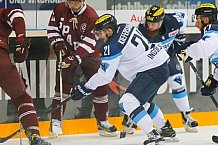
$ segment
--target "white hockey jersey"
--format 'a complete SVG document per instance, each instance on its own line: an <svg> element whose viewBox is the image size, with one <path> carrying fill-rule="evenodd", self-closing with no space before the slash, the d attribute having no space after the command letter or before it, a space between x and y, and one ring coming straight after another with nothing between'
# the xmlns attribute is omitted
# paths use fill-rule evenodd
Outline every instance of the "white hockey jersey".
<svg viewBox="0 0 218 145"><path fill-rule="evenodd" d="M112 36L102 49L102 63L97 73L92 76L85 85L88 88L94 90L98 87L109 83L113 78L117 69L123 77L131 82L136 76L138 72L142 72L159 66L161 65L169 59L167 52L158 45L153 45L149 44L146 38L142 35L138 29L127 24L119 24L118 27L117 33Z"/></svg>
<svg viewBox="0 0 218 145"><path fill-rule="evenodd" d="M189 56L198 60L201 58L209 58L212 64L213 63L215 66L217 70L218 68L218 21L215 22L205 27L204 31L204 35L202 37L198 42L191 45L187 48L186 53ZM218 80L218 72L216 71L215 71L216 73L214 78L217 80Z"/></svg>

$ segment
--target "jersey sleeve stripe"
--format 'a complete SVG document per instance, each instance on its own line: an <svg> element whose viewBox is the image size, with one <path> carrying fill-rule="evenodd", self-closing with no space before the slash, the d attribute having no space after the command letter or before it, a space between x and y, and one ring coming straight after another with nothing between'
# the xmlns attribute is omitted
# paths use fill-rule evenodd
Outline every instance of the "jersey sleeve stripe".
<svg viewBox="0 0 218 145"><path fill-rule="evenodd" d="M51 46L52 46L56 43L60 42L64 42L64 39L60 38L56 38L58 39L53 39L55 40L51 41Z"/></svg>
<svg viewBox="0 0 218 145"><path fill-rule="evenodd" d="M56 37L60 37L62 36L58 33L49 33L47 34L48 38Z"/></svg>
<svg viewBox="0 0 218 145"><path fill-rule="evenodd" d="M80 42L79 47L81 47L89 53L91 53L96 52L92 49L90 49L92 48L83 43L81 43Z"/></svg>
<svg viewBox="0 0 218 145"><path fill-rule="evenodd" d="M121 53L123 52L120 52L115 55L107 57L102 57L102 60L111 60L115 59L123 54Z"/></svg>
<svg viewBox="0 0 218 145"><path fill-rule="evenodd" d="M18 17L20 17L24 19L24 17L23 13L19 13L21 12L17 13L13 13L15 14L11 15L10 20L11 23L13 23L13 20Z"/></svg>
<svg viewBox="0 0 218 145"><path fill-rule="evenodd" d="M56 30L54 31L60 32L60 30L55 26L48 26L47 30Z"/></svg>
<svg viewBox="0 0 218 145"><path fill-rule="evenodd" d="M20 9L14 9L13 11L12 9L8 15L8 17L11 17L12 14L16 12L21 12L22 13L24 12Z"/></svg>
<svg viewBox="0 0 218 145"><path fill-rule="evenodd" d="M218 34L218 31L210 30L206 32L205 33L204 35L212 33Z"/></svg>
<svg viewBox="0 0 218 145"><path fill-rule="evenodd" d="M172 36L174 37L171 37L163 41L162 44L166 44L174 40L176 36Z"/></svg>
<svg viewBox="0 0 218 145"><path fill-rule="evenodd" d="M218 63L218 57L211 59L211 63Z"/></svg>
<svg viewBox="0 0 218 145"><path fill-rule="evenodd" d="M93 45L94 47L96 45L96 41L95 40L88 37L84 37L83 40Z"/></svg>

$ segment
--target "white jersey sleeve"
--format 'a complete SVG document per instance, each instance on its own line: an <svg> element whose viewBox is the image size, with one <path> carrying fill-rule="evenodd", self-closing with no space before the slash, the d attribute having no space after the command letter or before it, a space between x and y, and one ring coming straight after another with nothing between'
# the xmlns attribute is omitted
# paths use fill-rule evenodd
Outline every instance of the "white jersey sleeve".
<svg viewBox="0 0 218 145"><path fill-rule="evenodd" d="M187 48L187 53L186 51L187 55L188 55L193 58L197 59L197 60L201 58L206 58L211 57L214 52L218 49L218 31L210 30L206 32L203 36L198 42L193 44Z"/></svg>
<svg viewBox="0 0 218 145"><path fill-rule="evenodd" d="M102 61L101 66L98 70L98 72L91 77L85 85L85 87L89 88L90 89L95 90L98 86L102 86L107 84L111 82L115 74L118 67L119 63L122 53L121 52L117 54L109 57L102 57ZM108 51L109 53L109 50Z"/></svg>

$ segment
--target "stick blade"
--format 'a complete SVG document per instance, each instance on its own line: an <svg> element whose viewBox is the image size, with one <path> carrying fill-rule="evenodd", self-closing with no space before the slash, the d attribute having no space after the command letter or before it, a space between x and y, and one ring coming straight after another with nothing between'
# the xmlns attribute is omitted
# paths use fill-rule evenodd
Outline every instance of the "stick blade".
<svg viewBox="0 0 218 145"><path fill-rule="evenodd" d="M126 136L126 132L121 131L120 134L120 138L125 138Z"/></svg>
<svg viewBox="0 0 218 145"><path fill-rule="evenodd" d="M218 143L218 136L213 135L212 137L212 141L216 143Z"/></svg>

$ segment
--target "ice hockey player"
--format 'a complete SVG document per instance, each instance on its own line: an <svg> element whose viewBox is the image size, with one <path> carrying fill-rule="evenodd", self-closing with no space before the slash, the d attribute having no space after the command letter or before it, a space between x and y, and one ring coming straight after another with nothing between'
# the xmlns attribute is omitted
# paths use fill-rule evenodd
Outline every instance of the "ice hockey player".
<svg viewBox="0 0 218 145"><path fill-rule="evenodd" d="M163 139L158 132L153 127L153 122L151 118L153 115L155 116L160 113L160 108L152 102L148 103L150 99L152 99L161 85L166 81L169 76L169 69L167 63L169 61L169 57L165 50L158 46L154 45L151 46L148 42L139 31L138 29L127 24L121 24L117 25L117 21L113 15L109 14L103 14L95 23L95 34L98 40L103 40L105 45L101 48L102 56L102 61L101 66L95 74L84 84L77 85L75 88L73 100L78 100L90 94L94 90L98 87L107 84L112 80L114 76L117 69L123 77L131 82L126 91L119 101L119 106L121 110L126 114L130 116L135 123L141 128L143 132L147 134L148 139L144 141L144 145L152 144L156 143L157 144ZM163 115L162 118L160 116L159 120L163 120ZM147 110L151 111L150 115ZM146 106L146 109L143 107Z"/></svg>
<svg viewBox="0 0 218 145"><path fill-rule="evenodd" d="M186 27L187 19L187 15L183 12L165 13L163 8L159 6L153 5L145 13L145 20L138 26L140 31L148 40L150 42L154 44L157 43L161 44L170 56L169 68L170 70L170 76L167 81L172 90L172 97L176 105L180 111L182 116L183 124L184 122L184 127L187 132L198 132L197 128L198 122L191 117L190 114L193 109L194 108L190 108L187 92L184 85L182 74L183 73L180 65L176 56L175 49L175 43L185 43L185 36L184 32ZM160 129L165 125L161 124ZM163 134L164 136L164 131Z"/></svg>
<svg viewBox="0 0 218 145"><path fill-rule="evenodd" d="M206 85L201 88L201 94L204 96L209 96L214 94L215 93L218 86L218 34L218 29L217 12L217 8L214 4L210 3L203 3L196 8L195 13L196 17L196 21L195 25L201 32L202 36L200 40L198 42L194 43L189 42L184 44L179 47L178 55L184 62L188 62L194 58L198 60L201 58L209 58L211 63L215 66L214 73L209 75L205 83Z"/></svg>
<svg viewBox="0 0 218 145"><path fill-rule="evenodd" d="M26 88L20 75L13 62L20 63L24 61L28 55L28 50L30 45L28 41L25 41L26 32L26 28L23 11L19 9L9 9L0 8L0 65L0 87L10 96L12 101L15 105L18 111L19 119L21 123L25 130L26 135L29 139L30 145L52 145L40 137L38 122L36 112L33 104L32 97L26 92ZM16 43L14 53L14 60L12 61L9 55L9 50L8 48L9 36L14 29L16 36Z"/></svg>
<svg viewBox="0 0 218 145"><path fill-rule="evenodd" d="M64 65L65 69L64 68L62 72L63 84L63 99L68 97L73 86L74 76L77 65L78 66L79 64L87 80L96 72L100 66L101 61L98 49L96 46L95 35L91 32L93 31L95 22L98 18L98 16L93 8L92 8L85 3L85 0L68 0L65 2L63 2L56 5L51 16L48 26L48 37L51 48L52 48L59 59L59 52L62 52L63 59L65 63ZM99 135L104 136L116 136L116 127L109 123L107 118L108 114L108 85L103 86L98 88L93 92L93 102L95 111L94 113L97 120ZM50 127L51 137L57 137L58 134L62 134L61 117L61 113L60 109L52 113L51 125ZM59 72L57 68L56 75L56 79L55 94L53 98L52 105L53 107L60 103L60 97ZM65 112L66 104L63 108L63 113Z"/></svg>
<svg viewBox="0 0 218 145"><path fill-rule="evenodd" d="M165 13L163 8L155 5L152 5L146 12L144 21L141 22L138 27L140 31L148 40L150 42L154 44L159 42L163 46L170 56L169 68L170 70L170 76L167 81L167 82L172 89L172 96L175 103L181 113L184 125L185 130L188 132L198 132L197 128L198 122L191 117L190 114L193 109L194 108L190 108L187 92L184 87L184 83L182 77L182 70L180 65L176 56L174 45L176 43L185 43L185 36L184 32L186 27L187 18L186 13L183 12ZM169 135L175 136L175 132L169 132L164 124L160 124L159 128L162 128L162 131L167 131L167 134L162 133L163 136L169 137ZM129 128L129 133L131 134L134 132L133 128ZM171 126L169 123L169 127Z"/></svg>

